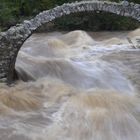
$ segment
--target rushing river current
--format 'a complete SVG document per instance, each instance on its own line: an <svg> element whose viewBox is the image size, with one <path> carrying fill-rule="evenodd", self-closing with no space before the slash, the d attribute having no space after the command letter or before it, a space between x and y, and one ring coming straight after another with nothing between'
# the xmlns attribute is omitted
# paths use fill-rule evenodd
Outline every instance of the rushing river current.
<svg viewBox="0 0 140 140"><path fill-rule="evenodd" d="M140 44L140 29L137 30L129 32L87 32L78 30L69 32L63 32L43 33L33 34L23 45L18 55L15 67L19 80L10 87L0 83L0 140L140 140L140 50L137 45Z"/></svg>

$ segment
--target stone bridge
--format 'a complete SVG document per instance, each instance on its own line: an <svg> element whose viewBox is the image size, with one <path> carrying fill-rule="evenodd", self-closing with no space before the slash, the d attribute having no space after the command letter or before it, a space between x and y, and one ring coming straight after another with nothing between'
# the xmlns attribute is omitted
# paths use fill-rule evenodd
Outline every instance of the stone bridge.
<svg viewBox="0 0 140 140"><path fill-rule="evenodd" d="M23 44L32 34L35 30L44 24L50 22L55 19L61 17L65 15L70 15L68 14L74 13L88 11L103 11L116 14L122 16L130 17L139 21L140 23L140 5L138 4L130 3L126 1L119 3L104 1L82 1L80 2L79 2L64 4L62 6L58 6L52 9L39 13L37 16L30 20L26 20L21 24L16 24L18 25L12 27L8 30L5 32L0 33L0 81L3 82L11 83L13 81L14 75L16 58L18 54L18 52Z"/></svg>

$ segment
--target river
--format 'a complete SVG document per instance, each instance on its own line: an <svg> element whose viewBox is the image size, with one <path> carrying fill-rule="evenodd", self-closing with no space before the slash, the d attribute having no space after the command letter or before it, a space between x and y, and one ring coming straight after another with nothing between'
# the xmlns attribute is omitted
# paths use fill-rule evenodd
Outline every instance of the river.
<svg viewBox="0 0 140 140"><path fill-rule="evenodd" d="M121 32L87 32L79 30L68 32L36 33L31 36L23 45L18 55L15 68L19 79L10 87L4 84L0 83L0 140L140 140L140 59L140 50L138 45L140 45L140 28L133 31Z"/></svg>

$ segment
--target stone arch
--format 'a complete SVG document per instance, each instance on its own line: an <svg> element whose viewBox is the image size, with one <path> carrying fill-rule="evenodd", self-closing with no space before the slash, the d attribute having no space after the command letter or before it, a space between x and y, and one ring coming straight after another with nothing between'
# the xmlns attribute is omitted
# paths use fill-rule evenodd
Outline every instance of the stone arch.
<svg viewBox="0 0 140 140"><path fill-rule="evenodd" d="M11 27L8 31L0 33L0 81L11 83L13 79L15 64L16 59L18 52L20 49L22 45L32 34L36 29L44 24L49 22L57 18L74 13L88 11L102 11L112 13L123 16L130 17L139 21L140 23L140 5L138 4L130 3L126 1L119 3L104 1L82 1L80 2L79 2L64 4L62 6L58 6L54 8L40 13L34 18L30 20L25 20L22 24L18 24L15 26Z"/></svg>

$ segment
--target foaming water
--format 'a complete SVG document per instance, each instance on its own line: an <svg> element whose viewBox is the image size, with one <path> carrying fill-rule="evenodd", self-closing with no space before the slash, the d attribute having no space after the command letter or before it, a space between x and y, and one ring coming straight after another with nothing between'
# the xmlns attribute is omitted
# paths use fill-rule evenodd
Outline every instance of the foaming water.
<svg viewBox="0 0 140 140"><path fill-rule="evenodd" d="M139 98L140 84L140 75L139 71L140 65L140 49L134 49L127 39L128 36L136 44L140 34L139 29L135 31L124 33L116 33L115 38L111 33L107 32L106 37L102 36L106 33L87 33L79 30L67 33L63 32L63 33L56 32L48 34L35 34L28 39L20 50L16 63L16 69L19 80L11 88L3 84L0 85L0 140L63 140L129 140L140 140L139 130L140 132L140 102Z"/></svg>

